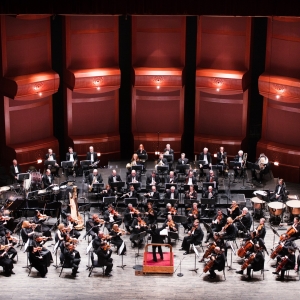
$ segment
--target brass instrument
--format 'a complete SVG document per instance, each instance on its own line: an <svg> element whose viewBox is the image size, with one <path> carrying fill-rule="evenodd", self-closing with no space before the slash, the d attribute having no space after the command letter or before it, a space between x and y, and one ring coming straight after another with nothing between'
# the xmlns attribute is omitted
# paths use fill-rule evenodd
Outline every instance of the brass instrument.
<svg viewBox="0 0 300 300"><path fill-rule="evenodd" d="M243 156L242 160L243 160L241 167L244 168L246 167L247 157L247 153L244 153Z"/></svg>
<svg viewBox="0 0 300 300"><path fill-rule="evenodd" d="M257 173L259 173L265 169L268 163L268 159L267 157L263 155L264 156L260 156L258 160L258 163L257 163L259 167L259 170L256 170Z"/></svg>
<svg viewBox="0 0 300 300"><path fill-rule="evenodd" d="M92 183L89 187L89 192L91 192L93 188L93 184L98 183L99 183L96 178L96 176L94 176Z"/></svg>
<svg viewBox="0 0 300 300"><path fill-rule="evenodd" d="M77 224L76 226L73 227L77 230L82 230L84 227L84 222L82 217L78 211L77 192L77 186L73 186L72 195L69 192L69 197L71 213L71 217L77 222Z"/></svg>

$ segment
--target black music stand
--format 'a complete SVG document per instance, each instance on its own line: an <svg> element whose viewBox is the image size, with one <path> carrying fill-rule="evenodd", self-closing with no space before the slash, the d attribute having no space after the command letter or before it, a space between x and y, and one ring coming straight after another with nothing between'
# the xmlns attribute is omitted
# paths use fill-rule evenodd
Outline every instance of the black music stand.
<svg viewBox="0 0 300 300"><path fill-rule="evenodd" d="M141 160L146 160L144 161L148 160L148 154L138 154L138 158Z"/></svg>
<svg viewBox="0 0 300 300"><path fill-rule="evenodd" d="M140 241L140 240L144 239L147 233L146 231L142 231L144 232L140 232L140 233L133 236L132 240L136 241ZM142 256L139 253L139 246L138 248L138 253L135 253L135 259L140 256ZM133 268L133 269L142 268L142 265L138 265L136 264Z"/></svg>
<svg viewBox="0 0 300 300"><path fill-rule="evenodd" d="M208 187L211 186L214 188L212 189L216 189L217 184L215 183L217 182L203 182L202 185L203 183L203 188L205 188L205 190L208 190Z"/></svg>
<svg viewBox="0 0 300 300"><path fill-rule="evenodd" d="M91 160L82 160L81 162L80 160L80 165L82 169L83 173L83 179L85 175L85 171L90 169L91 164L92 164Z"/></svg>
<svg viewBox="0 0 300 300"><path fill-rule="evenodd" d="M178 187L177 183L166 183L165 185L165 189L170 189L173 185L175 187L175 191L176 189L177 191Z"/></svg>
<svg viewBox="0 0 300 300"><path fill-rule="evenodd" d="M176 171L177 169L179 174L180 173L185 174L186 172L186 170L190 169L190 164L177 164L176 167Z"/></svg>
<svg viewBox="0 0 300 300"><path fill-rule="evenodd" d="M162 175L167 174L167 173L169 170L169 165L164 165L162 166L157 166L157 171L158 175Z"/></svg>
<svg viewBox="0 0 300 300"><path fill-rule="evenodd" d="M133 207L136 207L138 203L138 199L136 198L125 198L124 200L124 204L127 205L130 203L131 203Z"/></svg>
<svg viewBox="0 0 300 300"><path fill-rule="evenodd" d="M135 187L133 188L137 191L141 186L141 182L129 182L131 183L127 183L127 187L128 189L130 185L131 187L131 185Z"/></svg>
<svg viewBox="0 0 300 300"><path fill-rule="evenodd" d="M131 170L135 170L137 173L141 173L143 170L143 165L134 165L136 166L133 166L132 165Z"/></svg>
<svg viewBox="0 0 300 300"><path fill-rule="evenodd" d="M61 161L61 166L63 170L64 173L68 168L73 168L73 161ZM67 178L66 175L65 177Z"/></svg>
<svg viewBox="0 0 300 300"><path fill-rule="evenodd" d="M214 233L212 229L211 226L209 226L206 222L202 221L202 222L204 225L204 226L207 231L207 233L211 234L213 237Z"/></svg>
<svg viewBox="0 0 300 300"><path fill-rule="evenodd" d="M51 167L55 166L56 162L56 160L45 160L44 163L45 166L51 166Z"/></svg>
<svg viewBox="0 0 300 300"><path fill-rule="evenodd" d="M86 204L79 206L78 211L79 212L83 212L84 218L84 224L86 223L85 218L86 212L88 215L90 210L91 204Z"/></svg>
<svg viewBox="0 0 300 300"><path fill-rule="evenodd" d="M122 254L123 250L125 246L124 240L118 251L118 255L122 257L122 259L121 266L117 266L117 267L122 268L123 271L126 266L126 265L123 264L123 260L124 254ZM119 250L122 249L121 251Z"/></svg>
<svg viewBox="0 0 300 300"><path fill-rule="evenodd" d="M217 197L212 197L214 198L201 198L201 206L203 203L203 205L207 204L205 205L216 205L217 203ZM214 209L208 207L206 208L205 209L205 210L214 211Z"/></svg>
<svg viewBox="0 0 300 300"><path fill-rule="evenodd" d="M103 197L103 202L105 206L109 206L107 205L112 204L116 201L116 198L113 196L109 196L111 197Z"/></svg>
<svg viewBox="0 0 300 300"><path fill-rule="evenodd" d="M165 197L164 202L164 204L168 204L169 202L174 208L174 205L178 203L178 199L166 199Z"/></svg>
<svg viewBox="0 0 300 300"><path fill-rule="evenodd" d="M18 181L22 181L26 180L30 178L30 174L28 173L20 173L18 174L17 175L17 179Z"/></svg>
<svg viewBox="0 0 300 300"><path fill-rule="evenodd" d="M111 183L110 185L112 189L117 188L117 190L118 190L124 187L125 186L125 182L121 181L117 181L115 182L111 182Z"/></svg>
<svg viewBox="0 0 300 300"><path fill-rule="evenodd" d="M163 158L167 159L168 164L169 163L173 161L173 154L165 154L164 153Z"/></svg>
<svg viewBox="0 0 300 300"><path fill-rule="evenodd" d="M190 186L190 185L185 184L184 187L184 191L188 191ZM197 193L198 191L198 185L196 184L192 185L194 186L194 189Z"/></svg>

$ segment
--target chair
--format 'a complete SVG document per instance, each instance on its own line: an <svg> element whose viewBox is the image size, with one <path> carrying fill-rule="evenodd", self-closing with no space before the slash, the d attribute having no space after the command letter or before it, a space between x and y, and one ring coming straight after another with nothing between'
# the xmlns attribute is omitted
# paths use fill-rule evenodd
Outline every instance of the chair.
<svg viewBox="0 0 300 300"><path fill-rule="evenodd" d="M72 269L74 267L70 266L66 266L65 264L65 260L61 266L61 270L59 276L60 278L63 271L63 269L68 268L68 269Z"/></svg>
<svg viewBox="0 0 300 300"><path fill-rule="evenodd" d="M257 271L253 271L253 269L250 271L252 271L251 274L251 278L253 278L253 273L256 272L261 272L261 274L263 278L264 281L264 268L262 269Z"/></svg>
<svg viewBox="0 0 300 300"><path fill-rule="evenodd" d="M287 278L288 280L290 277L290 271L295 270L293 269L287 269L285 275ZM299 282L300 280L300 272L298 271L295 272L295 274L297 275Z"/></svg>
<svg viewBox="0 0 300 300"><path fill-rule="evenodd" d="M180 233L176 232L169 231L168 236L170 239L170 240L173 239L175 240L175 245L178 239L179 241L179 234Z"/></svg>
<svg viewBox="0 0 300 300"><path fill-rule="evenodd" d="M88 277L90 277L92 272L94 269L95 268L102 268L102 274L104 277L105 273L105 266L101 265L103 266L98 266L97 263L97 261L93 261L91 267L89 268L89 272Z"/></svg>

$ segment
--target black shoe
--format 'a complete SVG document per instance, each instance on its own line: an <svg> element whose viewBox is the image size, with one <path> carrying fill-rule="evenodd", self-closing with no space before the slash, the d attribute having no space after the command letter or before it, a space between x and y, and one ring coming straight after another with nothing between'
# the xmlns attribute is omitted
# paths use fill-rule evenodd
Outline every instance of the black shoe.
<svg viewBox="0 0 300 300"><path fill-rule="evenodd" d="M161 257L159 258L162 260L165 258Z"/></svg>
<svg viewBox="0 0 300 300"><path fill-rule="evenodd" d="M280 275L279 274L278 272L272 272L272 274Z"/></svg>
<svg viewBox="0 0 300 300"><path fill-rule="evenodd" d="M242 275L243 274L243 270L239 270L241 271L236 271L237 274L241 274Z"/></svg>
<svg viewBox="0 0 300 300"><path fill-rule="evenodd" d="M208 277L211 279L215 279L216 277L216 275L209 275Z"/></svg>
<svg viewBox="0 0 300 300"><path fill-rule="evenodd" d="M105 277L111 277L113 275L111 274L104 274Z"/></svg>
<svg viewBox="0 0 300 300"><path fill-rule="evenodd" d="M184 252L183 255L188 255L190 253L188 252Z"/></svg>
<svg viewBox="0 0 300 300"><path fill-rule="evenodd" d="M16 260L12 259L11 259L14 264L18 263L17 262Z"/></svg>
<svg viewBox="0 0 300 300"><path fill-rule="evenodd" d="M11 270L11 274L15 275L16 274L12 271Z"/></svg>

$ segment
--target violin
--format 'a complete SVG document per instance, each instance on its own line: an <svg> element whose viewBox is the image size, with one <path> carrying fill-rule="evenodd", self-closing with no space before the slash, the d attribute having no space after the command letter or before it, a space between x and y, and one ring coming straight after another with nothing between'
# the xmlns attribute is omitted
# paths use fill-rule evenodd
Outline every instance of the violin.
<svg viewBox="0 0 300 300"><path fill-rule="evenodd" d="M238 216L234 219L234 221L238 219L243 217L245 215L243 214L242 214Z"/></svg>
<svg viewBox="0 0 300 300"><path fill-rule="evenodd" d="M177 211L173 206L169 211L169 213L174 215L178 212Z"/></svg>
<svg viewBox="0 0 300 300"><path fill-rule="evenodd" d="M42 236L36 237L35 241L36 240L38 242L47 241L49 237Z"/></svg>
<svg viewBox="0 0 300 300"><path fill-rule="evenodd" d="M120 214L118 212L113 209L112 209L110 213L111 214L114 216L118 216Z"/></svg>
<svg viewBox="0 0 300 300"><path fill-rule="evenodd" d="M95 222L100 224L104 224L105 222L105 220L104 219L100 219L98 216L96 219L94 219Z"/></svg>
<svg viewBox="0 0 300 300"><path fill-rule="evenodd" d="M109 244L105 244L100 247L105 251L109 250L110 249L110 245Z"/></svg>
<svg viewBox="0 0 300 300"><path fill-rule="evenodd" d="M138 215L139 214L140 214L139 210L138 210L134 208L132 208L130 212L131 212Z"/></svg>
<svg viewBox="0 0 300 300"><path fill-rule="evenodd" d="M166 223L168 227L172 228L177 230L175 226L175 224L173 220L170 221Z"/></svg>
<svg viewBox="0 0 300 300"><path fill-rule="evenodd" d="M143 220L142 220L138 222L138 226L142 227L146 227L147 226L145 221Z"/></svg>
<svg viewBox="0 0 300 300"><path fill-rule="evenodd" d="M42 247L33 247L33 252L35 253L36 252L40 252L42 249Z"/></svg>
<svg viewBox="0 0 300 300"><path fill-rule="evenodd" d="M195 209L192 211L192 215L198 215L198 211L199 210Z"/></svg>

